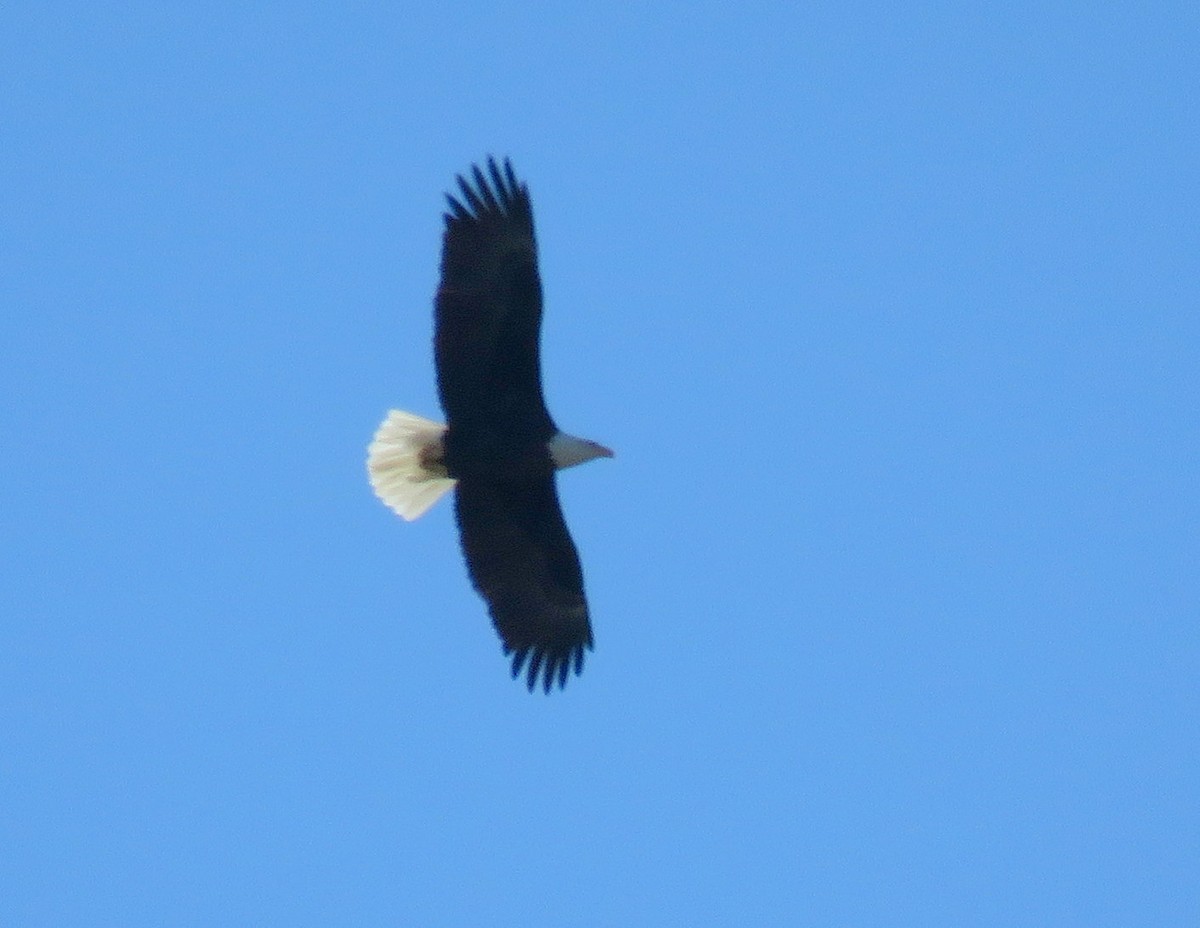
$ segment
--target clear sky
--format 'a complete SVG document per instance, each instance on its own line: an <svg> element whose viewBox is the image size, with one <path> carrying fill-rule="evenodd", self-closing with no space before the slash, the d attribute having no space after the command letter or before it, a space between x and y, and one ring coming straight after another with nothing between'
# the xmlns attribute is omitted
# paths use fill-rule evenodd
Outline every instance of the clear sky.
<svg viewBox="0 0 1200 928"><path fill-rule="evenodd" d="M1200 923L1200 504L1199 16L1195 3L404 3L17 3L0 12L0 481L0 926L568 926L713 925L1193 926ZM509 156L533 193L547 303L544 349L549 405L563 428L615 447L618 456L563 475L562 505L582 555L597 642L583 675L549 698L515 683L460 558L450 505L405 525L370 495L364 447L389 406L438 416L429 339L443 200L455 174L489 153Z"/></svg>

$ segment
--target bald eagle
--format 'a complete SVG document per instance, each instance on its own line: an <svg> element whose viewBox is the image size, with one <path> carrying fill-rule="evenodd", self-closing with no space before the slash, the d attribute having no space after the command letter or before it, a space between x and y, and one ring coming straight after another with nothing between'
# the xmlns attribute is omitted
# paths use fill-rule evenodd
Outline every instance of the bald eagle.
<svg viewBox="0 0 1200 928"><path fill-rule="evenodd" d="M556 489L556 471L614 453L606 447L559 431L547 408L542 394L539 345L542 302L531 201L526 185L518 181L507 158L501 167L489 157L486 174L473 165L470 180L458 175L459 197L447 194L440 281L435 299L435 357L438 390L447 425L394 409L384 418L368 450L368 475L377 497L406 520L416 519L453 487L462 548L471 582L486 602L515 679L525 667L527 688L564 686L570 669L578 675L593 641L579 557L564 520Z"/></svg>

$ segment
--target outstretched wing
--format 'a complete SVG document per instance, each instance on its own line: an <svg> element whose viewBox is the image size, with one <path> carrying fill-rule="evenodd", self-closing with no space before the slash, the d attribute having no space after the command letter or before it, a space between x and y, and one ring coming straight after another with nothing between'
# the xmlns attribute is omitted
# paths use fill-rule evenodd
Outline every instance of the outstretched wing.
<svg viewBox="0 0 1200 928"><path fill-rule="evenodd" d="M486 601L506 654L512 653L512 674L517 677L528 660L526 683L531 691L540 679L546 693L555 682L564 687L569 670L581 673L585 648L592 649L593 642L578 555L563 518L552 471L541 476L518 480L490 481L466 478L457 484L456 511L466 563L473 584Z"/></svg>
<svg viewBox="0 0 1200 928"><path fill-rule="evenodd" d="M440 281L435 303L435 350L439 395L449 426L456 431L500 428L545 440L555 431L542 396L539 343L542 303L531 202L526 186L518 182L507 158L501 167L489 157L486 174L474 165L471 179L458 176L461 198L448 195Z"/></svg>

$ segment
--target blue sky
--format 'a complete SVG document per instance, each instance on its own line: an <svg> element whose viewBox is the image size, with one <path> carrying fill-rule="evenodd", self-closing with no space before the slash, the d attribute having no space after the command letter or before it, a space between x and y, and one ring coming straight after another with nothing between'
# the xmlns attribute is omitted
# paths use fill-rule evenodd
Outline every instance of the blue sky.
<svg viewBox="0 0 1200 928"><path fill-rule="evenodd" d="M1195 925L1200 917L1198 411L1198 35L1195 5L752 3L611 4L8 4L0 17L0 306L0 478L5 486L0 554L0 923L7 926L912 925ZM583 675L549 698L514 683L462 565L449 505L404 525L370 495L364 447L389 406L437 415L429 337L443 194L457 173L486 154L509 155L533 192L548 303L544 349L549 405L564 428L614 446L618 456L563 475L562 503L583 558L598 645Z"/></svg>

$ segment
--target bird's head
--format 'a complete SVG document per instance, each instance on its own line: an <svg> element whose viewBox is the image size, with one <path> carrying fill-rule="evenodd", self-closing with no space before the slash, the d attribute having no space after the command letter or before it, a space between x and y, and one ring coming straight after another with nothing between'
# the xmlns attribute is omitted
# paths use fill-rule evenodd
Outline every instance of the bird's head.
<svg viewBox="0 0 1200 928"><path fill-rule="evenodd" d="M601 444L564 433L559 431L547 444L556 469L568 468L601 457L614 457L614 452Z"/></svg>

